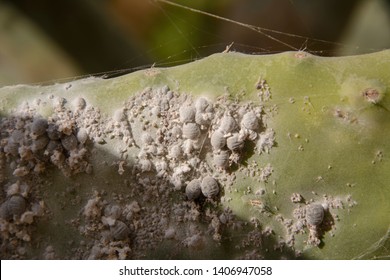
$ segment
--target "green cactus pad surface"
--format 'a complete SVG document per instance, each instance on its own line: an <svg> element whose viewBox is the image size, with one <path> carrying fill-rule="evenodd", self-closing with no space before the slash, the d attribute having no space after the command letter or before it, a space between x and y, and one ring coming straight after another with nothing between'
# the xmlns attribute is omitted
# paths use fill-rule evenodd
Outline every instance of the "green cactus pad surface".
<svg viewBox="0 0 390 280"><path fill-rule="evenodd" d="M187 64L170 68L150 68L112 79L90 78L45 86L16 85L0 88L1 133L0 138L1 228L1 259L168 259L257 259L389 259L390 209L390 51L358 56L323 58L300 52L256 56L237 53L221 53Z"/></svg>

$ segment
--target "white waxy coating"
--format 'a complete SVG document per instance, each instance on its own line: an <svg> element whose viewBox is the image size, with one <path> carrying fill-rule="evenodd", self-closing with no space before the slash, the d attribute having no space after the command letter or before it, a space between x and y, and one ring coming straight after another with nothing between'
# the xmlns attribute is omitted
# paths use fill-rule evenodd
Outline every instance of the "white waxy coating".
<svg viewBox="0 0 390 280"><path fill-rule="evenodd" d="M195 108L187 105L188 106L184 106L180 107L179 111L180 117L180 121L183 123L190 123L195 121Z"/></svg>
<svg viewBox="0 0 390 280"><path fill-rule="evenodd" d="M115 225L111 227L110 228L111 236L116 240L121 240L125 239L129 236L130 232L130 230L127 225L123 222L119 220L116 220Z"/></svg>
<svg viewBox="0 0 390 280"><path fill-rule="evenodd" d="M324 216L324 209L322 205L320 204L310 204L312 205L308 205L306 209L306 219L307 223L313 226L317 226L321 224L323 220Z"/></svg>
<svg viewBox="0 0 390 280"><path fill-rule="evenodd" d="M45 133L48 126L47 120L40 118L39 119L35 119L32 124L31 129L32 133L37 136L43 135Z"/></svg>
<svg viewBox="0 0 390 280"><path fill-rule="evenodd" d="M183 124L183 130L182 128L183 137L187 139L195 140L199 138L200 134L200 130L198 125L195 123L187 123Z"/></svg>
<svg viewBox="0 0 390 280"><path fill-rule="evenodd" d="M211 144L213 149L216 150L222 149L226 144L226 138L225 138L223 133L219 130L217 130L213 132L210 139Z"/></svg>
<svg viewBox="0 0 390 280"><path fill-rule="evenodd" d="M244 145L244 143L240 138L238 134L239 133L235 133L235 134L228 138L227 141L227 146L229 149L233 151L242 149Z"/></svg>
<svg viewBox="0 0 390 280"><path fill-rule="evenodd" d="M194 200L198 198L200 196L201 192L201 184L200 180L196 179L193 179L192 181L188 183L185 190L187 198L190 200Z"/></svg>
<svg viewBox="0 0 390 280"><path fill-rule="evenodd" d="M214 164L218 167L222 168L226 168L229 164L229 156L230 156L228 151L224 150L223 150L219 152L214 154L213 156Z"/></svg>
<svg viewBox="0 0 390 280"><path fill-rule="evenodd" d="M258 127L258 120L256 114L252 111L246 112L242 119L241 123L241 127L242 126L248 129L252 130L256 130Z"/></svg>
<svg viewBox="0 0 390 280"><path fill-rule="evenodd" d="M64 136L61 140L62 145L66 150L71 151L77 148L77 139L75 135L73 134L71 134L67 136Z"/></svg>
<svg viewBox="0 0 390 280"><path fill-rule="evenodd" d="M214 178L210 176L207 176L203 178L201 185L201 190L204 196L208 198L212 198L218 195L219 191L219 188L218 183Z"/></svg>
<svg viewBox="0 0 390 280"><path fill-rule="evenodd" d="M222 117L219 129L225 134L232 132L237 128L237 124L235 119L232 116L226 115Z"/></svg>

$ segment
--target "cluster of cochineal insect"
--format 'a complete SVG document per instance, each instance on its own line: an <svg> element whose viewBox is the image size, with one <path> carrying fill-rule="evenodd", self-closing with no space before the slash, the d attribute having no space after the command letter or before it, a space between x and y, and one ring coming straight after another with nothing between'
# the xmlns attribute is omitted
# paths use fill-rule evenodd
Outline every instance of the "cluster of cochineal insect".
<svg viewBox="0 0 390 280"><path fill-rule="evenodd" d="M183 136L187 141L191 141L199 147L199 154L208 153L212 154L212 171L218 173L227 169L234 163L239 163L242 153L246 141L255 141L259 139L260 122L262 110L260 107L254 108L248 105L230 104L214 104L202 97L195 101L195 106L183 106L180 110L180 120L183 124ZM185 192L188 199L194 200L201 196L211 199L217 197L220 192L220 183L212 176L209 173L203 174L199 172L198 177L192 180L187 183ZM201 134L205 129L207 133Z"/></svg>
<svg viewBox="0 0 390 280"><path fill-rule="evenodd" d="M165 179L172 185L174 190L183 190L189 185L196 185L193 196L188 189L187 196L191 201L195 197L216 198L219 193L218 188L222 187L219 177L235 165L239 165L246 150L255 149L260 153L269 151L274 142L274 134L272 130L266 128L263 119L265 113L262 106L257 106L252 103L241 103L222 96L213 100L203 96L194 100L190 95L171 90L166 86L160 89L153 89L149 88L131 98L126 104L126 113L132 126L132 131L136 145L139 149L133 169L133 174L140 178L154 174L159 180ZM199 187L206 178L212 178L215 182L213 189L210 194L206 190ZM141 129L141 134L136 131ZM253 154L249 150L247 154Z"/></svg>
<svg viewBox="0 0 390 280"><path fill-rule="evenodd" d="M40 217L44 215L45 210L44 201L38 201L36 197L32 193L32 189L29 184L20 182L19 181L13 184L7 183L4 187L5 193L6 195L0 206L0 238L2 241L3 248L13 248L22 247L25 242L31 242L34 227L30 226L37 221ZM24 254L23 250L15 254L8 255L9 252L3 252L5 257L17 258Z"/></svg>
<svg viewBox="0 0 390 280"><path fill-rule="evenodd" d="M2 136L1 148L5 155L7 161L12 170L13 175L18 178L23 178L31 174L40 174L51 164L59 168L65 175L69 176L72 174L87 171L90 166L86 160L88 152L85 145L88 139L88 135L85 129L78 127L73 117L73 113L62 107L58 107L56 112L51 116L47 118L41 116L31 108L24 108L14 116L3 119L1 126L8 132Z"/></svg>
<svg viewBox="0 0 390 280"><path fill-rule="evenodd" d="M246 141L254 141L259 138L260 120L262 111L262 107L253 107L248 105L230 104L228 103L223 106L219 103L213 104L206 98L200 97L193 104L188 104L180 107L179 112L183 142L182 147L184 153L188 154L194 149L200 150L199 153L204 152L210 152L206 149L211 146L211 150L215 167L220 168L226 168L234 162L238 162L242 150Z"/></svg>
<svg viewBox="0 0 390 280"><path fill-rule="evenodd" d="M233 163L237 163L240 159L240 155L246 140L253 141L257 139L258 135L257 131L259 127L259 119L254 111L248 111L242 116L240 124L236 121L238 120L228 113L223 116L217 125L217 127L211 134L210 141L212 148L214 165L218 168L225 169Z"/></svg>

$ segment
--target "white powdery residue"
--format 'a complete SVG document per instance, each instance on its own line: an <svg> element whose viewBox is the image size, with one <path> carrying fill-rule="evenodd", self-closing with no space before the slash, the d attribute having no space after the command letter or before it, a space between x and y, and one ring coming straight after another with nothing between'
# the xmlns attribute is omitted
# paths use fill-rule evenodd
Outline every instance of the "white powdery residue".
<svg viewBox="0 0 390 280"><path fill-rule="evenodd" d="M268 163L265 167L261 168L260 179L261 181L266 182L268 181L268 179L271 175L273 171L273 169L271 165L269 164Z"/></svg>
<svg viewBox="0 0 390 280"><path fill-rule="evenodd" d="M270 100L272 97L272 96L269 85L267 84L266 80L265 80L260 77L256 85L256 88L259 90L257 94L261 102L265 102Z"/></svg>
<svg viewBox="0 0 390 280"><path fill-rule="evenodd" d="M95 195L93 198L89 199L86 205L85 205L83 213L86 218L94 219L95 218L100 218L102 209L101 198Z"/></svg>
<svg viewBox="0 0 390 280"><path fill-rule="evenodd" d="M298 193L293 193L291 197L290 198L291 202L295 203L299 203L303 201L303 197Z"/></svg>
<svg viewBox="0 0 390 280"><path fill-rule="evenodd" d="M274 146L275 142L275 133L273 129L271 128L267 128L266 131L259 134L259 138L256 144L256 148L259 154L264 153L262 152L269 153L270 149Z"/></svg>

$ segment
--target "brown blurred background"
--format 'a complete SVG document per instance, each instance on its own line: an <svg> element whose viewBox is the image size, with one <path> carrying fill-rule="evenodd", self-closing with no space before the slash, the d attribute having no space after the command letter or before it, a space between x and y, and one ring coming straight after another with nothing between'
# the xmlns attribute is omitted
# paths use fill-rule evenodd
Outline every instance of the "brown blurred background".
<svg viewBox="0 0 390 280"><path fill-rule="evenodd" d="M249 29L156 1L147 0L0 0L0 86L21 83L39 83L84 75L104 75L108 77L118 75L155 65L164 67L189 62L223 50L233 42L232 50L253 54L275 53L294 49L286 45L305 50L318 55L329 56L372 52L390 47L390 1L386 0L248 0L171 0L175 2L241 22L290 34L295 34L301 37L278 34L270 34L286 44L279 43Z"/></svg>

